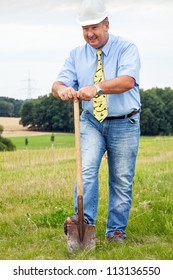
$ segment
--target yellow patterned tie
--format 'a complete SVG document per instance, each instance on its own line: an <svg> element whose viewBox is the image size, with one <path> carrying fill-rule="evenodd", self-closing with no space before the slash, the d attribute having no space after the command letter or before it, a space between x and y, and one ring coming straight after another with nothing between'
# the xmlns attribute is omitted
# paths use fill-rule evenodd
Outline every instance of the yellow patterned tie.
<svg viewBox="0 0 173 280"><path fill-rule="evenodd" d="M96 95L93 100L93 105L94 109L93 112L94 116L97 120L101 122L106 118L108 114L106 98L106 95L102 95L100 96ZM97 69L95 74L94 81L95 84L100 82L103 81L104 81L104 75L102 62L101 53L102 55L102 50L98 50L97 53L98 62Z"/></svg>

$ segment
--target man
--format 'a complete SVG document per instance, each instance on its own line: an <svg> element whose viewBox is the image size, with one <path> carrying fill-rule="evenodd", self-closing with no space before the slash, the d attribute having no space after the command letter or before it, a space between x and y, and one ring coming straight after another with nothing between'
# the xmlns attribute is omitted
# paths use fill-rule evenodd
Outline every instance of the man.
<svg viewBox="0 0 173 280"><path fill-rule="evenodd" d="M84 46L77 47L71 52L58 76L57 81L53 84L52 91L54 96L63 100L82 100L81 129L82 168L84 195L84 212L85 222L91 224L95 224L97 215L98 205L98 174L101 160L105 152L107 152L109 175L109 192L108 215L106 231L106 235L110 241L124 241L126 234L125 230L127 226L132 199L132 184L139 141L140 133L139 114L140 110L139 77L140 61L138 51L134 44L120 37L109 34L109 23L107 11L102 0L84 0L79 11L77 22L82 26L83 36L86 42ZM75 200L75 213L73 217L68 217L64 224L65 233L67 233L67 223L78 223L76 191L75 187L74 202Z"/></svg>

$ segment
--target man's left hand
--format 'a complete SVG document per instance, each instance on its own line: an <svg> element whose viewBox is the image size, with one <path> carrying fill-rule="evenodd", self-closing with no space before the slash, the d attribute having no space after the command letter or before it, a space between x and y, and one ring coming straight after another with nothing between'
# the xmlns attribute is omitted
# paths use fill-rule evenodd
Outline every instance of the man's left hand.
<svg viewBox="0 0 173 280"><path fill-rule="evenodd" d="M87 86L82 88L78 91L78 98L82 100L89 101L94 97L95 97L95 96L97 92L96 93L96 89L92 84L91 86Z"/></svg>

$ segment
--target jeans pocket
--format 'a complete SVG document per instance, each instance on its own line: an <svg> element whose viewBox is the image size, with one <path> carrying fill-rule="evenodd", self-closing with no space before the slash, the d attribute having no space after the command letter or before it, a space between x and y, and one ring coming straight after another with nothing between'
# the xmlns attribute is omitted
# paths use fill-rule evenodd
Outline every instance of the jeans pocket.
<svg viewBox="0 0 173 280"><path fill-rule="evenodd" d="M139 124L140 119L140 115L138 114L133 116L129 118L128 117L128 121L132 124Z"/></svg>
<svg viewBox="0 0 173 280"><path fill-rule="evenodd" d="M131 118L128 119L131 124L135 124L136 122L136 120Z"/></svg>

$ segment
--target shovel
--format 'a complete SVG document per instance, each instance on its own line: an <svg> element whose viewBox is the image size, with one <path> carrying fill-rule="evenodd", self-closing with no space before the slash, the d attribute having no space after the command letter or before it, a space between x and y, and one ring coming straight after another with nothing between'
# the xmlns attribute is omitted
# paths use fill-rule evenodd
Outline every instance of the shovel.
<svg viewBox="0 0 173 280"><path fill-rule="evenodd" d="M85 224L84 221L84 208L83 193L82 172L82 160L81 153L80 132L80 126L79 101L75 102L74 100L74 116L75 136L76 158L76 165L77 187L77 194L78 216L78 224L68 224L67 227L67 248L69 252L77 251L78 250L91 249L95 248L95 226L90 224Z"/></svg>

